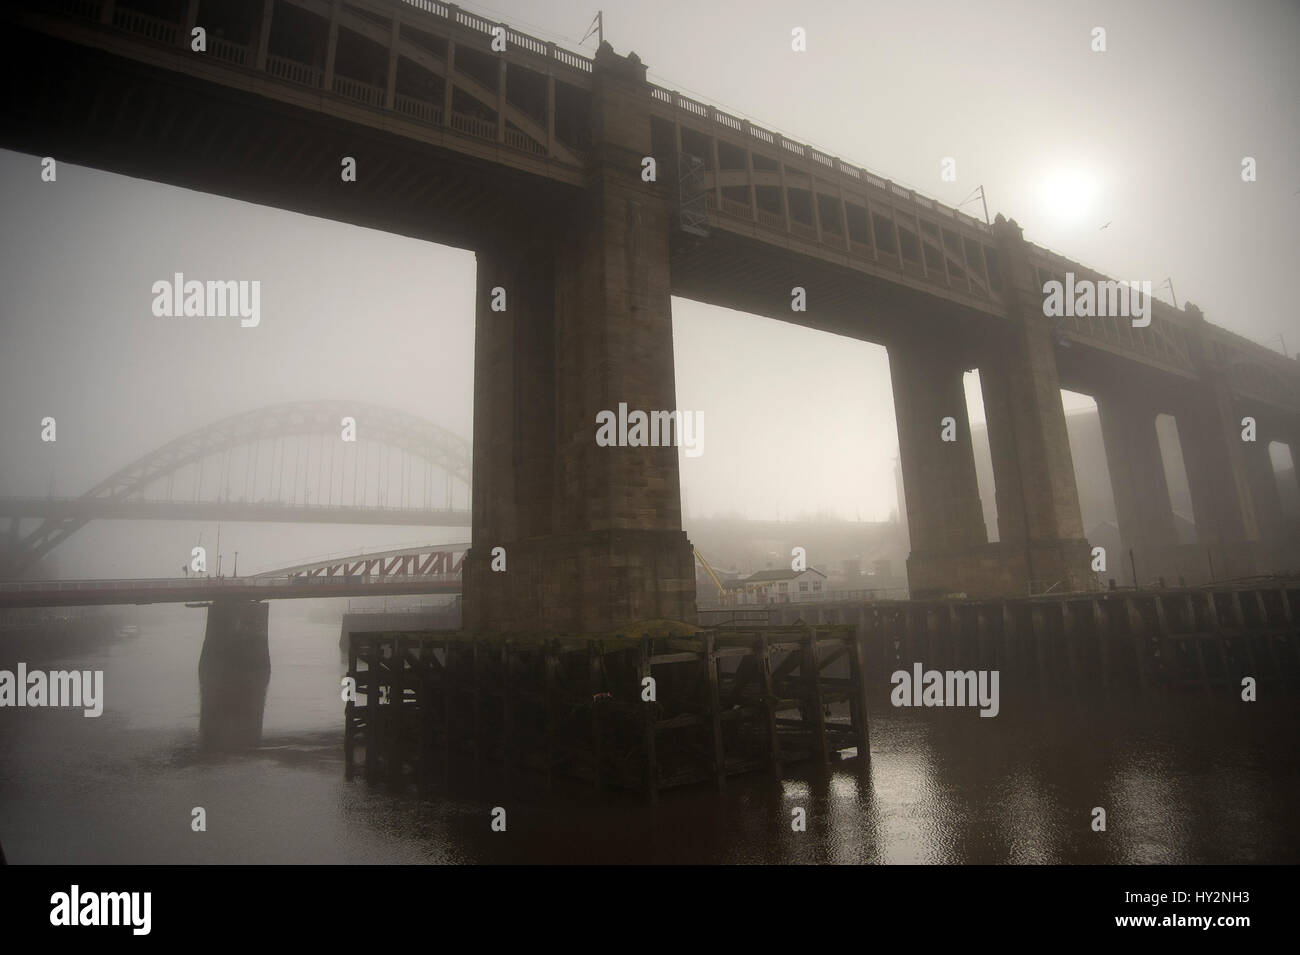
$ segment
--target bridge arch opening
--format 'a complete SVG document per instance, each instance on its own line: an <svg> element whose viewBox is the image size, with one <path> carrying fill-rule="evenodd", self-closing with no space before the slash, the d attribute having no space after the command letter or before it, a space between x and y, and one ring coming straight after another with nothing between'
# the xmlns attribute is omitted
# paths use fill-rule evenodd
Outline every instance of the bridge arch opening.
<svg viewBox="0 0 1300 955"><path fill-rule="evenodd" d="M1187 467L1180 438L1178 419L1173 414L1161 413L1156 415L1155 421L1163 472L1174 517L1178 543L1183 544L1195 543L1199 535Z"/></svg>
<svg viewBox="0 0 1300 955"><path fill-rule="evenodd" d="M999 541L997 506L991 454L979 370L973 369L964 373L963 382L966 401L966 410L970 423L972 450L975 462L977 483L987 539L991 544Z"/></svg>
<svg viewBox="0 0 1300 955"><path fill-rule="evenodd" d="M905 504L896 481L898 447L887 353L881 345L676 296L672 299L674 360L678 408L704 414L704 453L695 458L679 453L683 527L694 546L724 582L736 583L754 575L791 569L793 547L804 547L807 565L825 575L825 580L792 581L783 595L775 581L772 596L794 602L844 590L882 590L901 595L906 586ZM720 602L718 586L704 567L697 567L697 602L704 609ZM719 355L726 355L726 370L718 370Z"/></svg>
<svg viewBox="0 0 1300 955"><path fill-rule="evenodd" d="M1297 475L1292 444L1280 441L1271 441L1268 447L1269 457L1273 472L1283 516L1292 523L1300 521L1300 479Z"/></svg>

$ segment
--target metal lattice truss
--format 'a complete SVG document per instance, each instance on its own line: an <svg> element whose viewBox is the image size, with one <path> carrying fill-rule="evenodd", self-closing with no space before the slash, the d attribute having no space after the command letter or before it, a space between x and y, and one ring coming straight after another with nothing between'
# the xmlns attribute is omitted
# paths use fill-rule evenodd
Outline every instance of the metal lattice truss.
<svg viewBox="0 0 1300 955"><path fill-rule="evenodd" d="M1151 305L1150 324L1145 327L1133 328L1132 318L1117 315L1065 316L1057 319L1059 331L1074 340L1187 377L1196 377L1197 373L1190 350L1185 320L1180 312L1154 300ZM1036 289L1041 289L1049 279L1065 283L1067 273L1073 273L1076 282L1086 280L1098 283L1113 283L1114 279L1040 248L1031 246L1033 253L1031 260Z"/></svg>
<svg viewBox="0 0 1300 955"><path fill-rule="evenodd" d="M471 446L467 441L429 421L401 411L358 402L328 401L286 403L241 413L189 432L118 470L84 494L79 502L142 500L144 490L165 477L216 454L267 439L321 435L340 436L342 417L352 417L364 439L398 449L428 462L469 488L471 480ZM22 572L91 520L86 508L73 506L66 514L45 520L30 534L19 540L8 569L12 576Z"/></svg>
<svg viewBox="0 0 1300 955"><path fill-rule="evenodd" d="M206 78L230 86L244 86L251 68L261 74L258 81L269 95L285 98L305 86L381 111L397 121L435 127L456 136L496 142L512 149L581 169L586 160L577 145L561 143L554 134L555 104L526 108L510 98L505 68L561 79L582 90L591 87L592 60L438 0L363 0L345 5L323 0L286 0L301 15L313 17L323 32L342 29L443 80L449 90L445 98L414 97L336 71L329 75L317 65L262 51L262 64L255 46L210 37L204 59ZM171 51L189 28L179 22L109 4L105 11L105 0L67 0L53 5L47 1L32 6L76 21L93 23L112 35L114 51L148 62L159 62L158 47ZM450 58L433 54L424 36L432 35L463 48L489 53L503 68L494 82L481 79ZM451 88L474 102L470 112L449 108L458 101L450 95ZM166 57L165 68L190 71L173 56ZM493 46L497 31L502 31L507 46L500 54Z"/></svg>
<svg viewBox="0 0 1300 955"><path fill-rule="evenodd" d="M1225 330L1216 328L1212 333L1212 357L1222 372L1230 389L1236 394L1276 408L1300 413L1300 378L1297 374L1296 361L1287 359L1250 341Z"/></svg>
<svg viewBox="0 0 1300 955"><path fill-rule="evenodd" d="M330 579L362 577L372 581L399 578L459 579L470 544L459 543L405 548L339 558L332 558L259 573L254 577L300 577Z"/></svg>

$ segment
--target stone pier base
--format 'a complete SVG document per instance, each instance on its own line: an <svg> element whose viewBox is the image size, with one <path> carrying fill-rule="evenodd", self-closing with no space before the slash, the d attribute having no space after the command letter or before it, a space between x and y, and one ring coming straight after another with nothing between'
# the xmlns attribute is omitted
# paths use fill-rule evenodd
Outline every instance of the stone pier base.
<svg viewBox="0 0 1300 955"><path fill-rule="evenodd" d="M205 749L230 750L255 747L260 743L265 702L270 673L268 622L269 610L267 603L243 601L215 601L209 607L204 641L199 666L200 700L200 742Z"/></svg>
<svg viewBox="0 0 1300 955"><path fill-rule="evenodd" d="M684 531L636 529L547 536L506 544L506 572L492 571L490 550L475 547L466 559L465 629L474 631L542 629L576 633L612 630L636 620L695 620L695 584L693 551Z"/></svg>
<svg viewBox="0 0 1300 955"><path fill-rule="evenodd" d="M1087 541L1080 539L1011 544L994 542L956 551L937 553L912 551L907 563L910 596L914 599L925 599L957 593L975 597L1077 592L1097 589L1096 576L1089 571L1091 550Z"/></svg>

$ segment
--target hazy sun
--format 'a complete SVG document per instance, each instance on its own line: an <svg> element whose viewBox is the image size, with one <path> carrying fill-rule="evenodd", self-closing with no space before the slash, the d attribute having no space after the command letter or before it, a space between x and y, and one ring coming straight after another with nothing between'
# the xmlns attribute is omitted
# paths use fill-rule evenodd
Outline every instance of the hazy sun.
<svg viewBox="0 0 1300 955"><path fill-rule="evenodd" d="M1104 215L1104 211L1097 207L1100 194L1100 180L1095 174L1080 168L1061 168L1050 173L1040 182L1039 199L1045 213L1063 225L1076 225Z"/></svg>

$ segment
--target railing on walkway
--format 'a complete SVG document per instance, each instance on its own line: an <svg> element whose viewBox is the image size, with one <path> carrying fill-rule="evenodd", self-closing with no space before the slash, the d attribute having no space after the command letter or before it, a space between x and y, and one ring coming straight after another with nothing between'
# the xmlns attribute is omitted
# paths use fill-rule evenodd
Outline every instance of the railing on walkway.
<svg viewBox="0 0 1300 955"><path fill-rule="evenodd" d="M169 45L177 44L178 28L177 24L155 17L124 8L118 7L113 10L112 25L116 28Z"/></svg>
<svg viewBox="0 0 1300 955"><path fill-rule="evenodd" d="M373 106L383 107L385 99L385 90L351 78L336 74L333 78L333 91L341 96Z"/></svg>
<svg viewBox="0 0 1300 955"><path fill-rule="evenodd" d="M268 54L266 62L266 69L269 74L288 81L312 87L320 87L322 80L322 71L314 67L287 58Z"/></svg>
<svg viewBox="0 0 1300 955"><path fill-rule="evenodd" d="M211 587L229 587L239 589L253 587L269 589L302 586L312 586L423 583L460 583L461 575L457 573L405 575L362 574L319 577L292 575L270 577L196 576L176 578L163 578L56 580L44 580L9 582L0 583L0 595L59 592L145 590L181 590Z"/></svg>
<svg viewBox="0 0 1300 955"><path fill-rule="evenodd" d="M209 37L206 42L208 55L229 62L239 65L248 65L249 55L249 50L246 46L219 38Z"/></svg>

